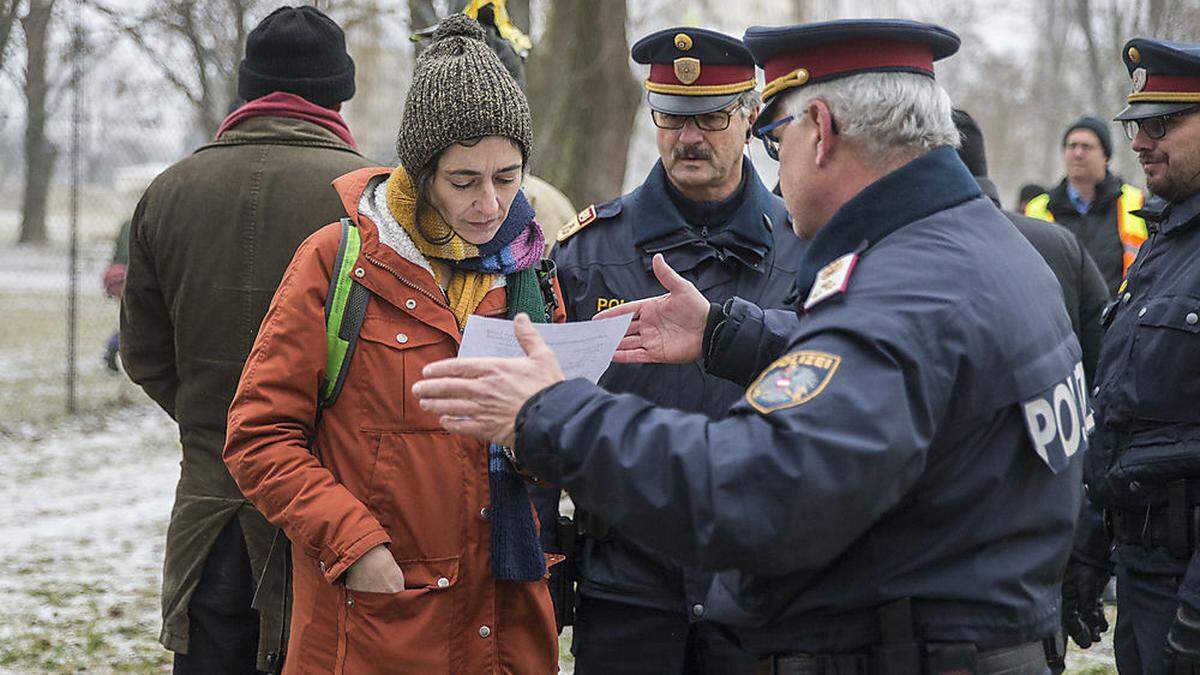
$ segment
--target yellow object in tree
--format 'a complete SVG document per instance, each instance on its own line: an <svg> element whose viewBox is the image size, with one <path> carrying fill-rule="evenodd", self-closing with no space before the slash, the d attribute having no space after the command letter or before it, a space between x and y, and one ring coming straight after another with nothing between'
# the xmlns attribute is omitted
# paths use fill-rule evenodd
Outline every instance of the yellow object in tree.
<svg viewBox="0 0 1200 675"><path fill-rule="evenodd" d="M478 13L483 7L492 6L495 19L495 25L499 32L501 37L507 41L522 58L526 57L532 46L531 39L512 23L506 8L507 0L471 0L464 9L463 13L472 18L478 20Z"/></svg>

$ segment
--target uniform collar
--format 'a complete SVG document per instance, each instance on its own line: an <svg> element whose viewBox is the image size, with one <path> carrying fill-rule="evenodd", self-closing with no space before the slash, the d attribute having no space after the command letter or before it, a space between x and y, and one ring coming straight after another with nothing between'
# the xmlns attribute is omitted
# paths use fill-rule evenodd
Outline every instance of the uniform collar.
<svg viewBox="0 0 1200 675"><path fill-rule="evenodd" d="M732 194L724 200L697 201L688 198L669 180L664 181L665 191L686 222L694 229L706 228L710 232L714 232L724 226L740 206L744 196L748 175L743 171L740 183Z"/></svg>
<svg viewBox="0 0 1200 675"><path fill-rule="evenodd" d="M748 158L743 157L743 186L739 204L725 220L723 227L706 239L695 232L670 196L667 176L661 160L657 162L644 182L631 196L639 215L634 224L635 244L647 252L657 252L691 244L718 251L724 256L736 258L752 268L771 250L774 240L771 230L764 219L773 197L762 182ZM720 209L724 202L715 202L714 208Z"/></svg>
<svg viewBox="0 0 1200 675"><path fill-rule="evenodd" d="M1200 191L1180 202L1170 204L1162 215L1163 217L1159 224L1158 230L1164 235L1168 235L1172 232L1185 226L1195 225L1200 218Z"/></svg>
<svg viewBox="0 0 1200 675"><path fill-rule="evenodd" d="M942 145L872 183L843 205L813 238L802 260L793 292L793 300L802 301L808 294L820 270L845 254L864 251L903 226L982 195L979 185L959 158L954 148Z"/></svg>

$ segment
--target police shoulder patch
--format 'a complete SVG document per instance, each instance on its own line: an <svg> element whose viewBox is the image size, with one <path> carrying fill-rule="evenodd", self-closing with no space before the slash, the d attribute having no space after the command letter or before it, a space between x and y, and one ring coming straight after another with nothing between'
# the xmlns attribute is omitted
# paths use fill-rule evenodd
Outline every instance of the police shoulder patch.
<svg viewBox="0 0 1200 675"><path fill-rule="evenodd" d="M858 255L853 252L836 259L821 269L818 273L808 296L803 306L804 311L808 311L818 304L834 296L845 292L849 284L850 278L858 259Z"/></svg>
<svg viewBox="0 0 1200 675"><path fill-rule="evenodd" d="M597 217L596 208L594 203L578 213L575 218L569 221L559 230L556 238L559 243L565 241L575 234L582 230L588 225L595 221Z"/></svg>
<svg viewBox="0 0 1200 675"><path fill-rule="evenodd" d="M842 359L836 355L824 352L804 350L788 354L777 360L761 374L748 390L746 396L747 402L761 413L765 414L803 404L819 396L833 377Z"/></svg>

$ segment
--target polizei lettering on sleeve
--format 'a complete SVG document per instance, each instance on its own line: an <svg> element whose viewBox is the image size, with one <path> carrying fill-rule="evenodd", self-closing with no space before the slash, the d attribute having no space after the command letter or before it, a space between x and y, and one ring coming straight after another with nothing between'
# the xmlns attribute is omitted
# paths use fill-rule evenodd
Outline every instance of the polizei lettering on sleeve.
<svg viewBox="0 0 1200 675"><path fill-rule="evenodd" d="M1072 457L1076 452L1087 449L1087 437L1094 427L1094 419L1088 396L1082 362L1078 362L1072 374L1022 404L1026 427L1037 454L1055 474L1067 467Z"/></svg>

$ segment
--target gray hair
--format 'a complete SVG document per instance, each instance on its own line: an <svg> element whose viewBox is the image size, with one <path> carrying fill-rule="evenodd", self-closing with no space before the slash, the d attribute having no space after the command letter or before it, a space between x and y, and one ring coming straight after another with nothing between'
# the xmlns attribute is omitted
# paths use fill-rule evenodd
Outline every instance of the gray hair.
<svg viewBox="0 0 1200 675"><path fill-rule="evenodd" d="M799 119L806 114L813 100L820 99L827 104L835 121L838 132L858 150L864 160L890 167L901 164L942 145L959 146L960 136L953 122L951 100L945 90L931 78L913 73L864 73L826 82L811 84L784 94L788 97L781 103L789 113Z"/></svg>
<svg viewBox="0 0 1200 675"><path fill-rule="evenodd" d="M761 105L761 95L757 89L751 89L741 93L737 101L740 110L745 118L749 118L750 114Z"/></svg>

